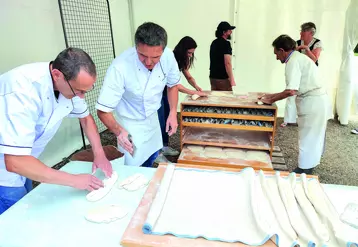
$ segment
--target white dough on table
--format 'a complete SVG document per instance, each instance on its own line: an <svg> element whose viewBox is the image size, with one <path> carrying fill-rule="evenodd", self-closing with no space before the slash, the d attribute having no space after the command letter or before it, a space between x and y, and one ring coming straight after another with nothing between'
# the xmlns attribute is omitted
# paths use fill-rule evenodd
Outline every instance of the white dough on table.
<svg viewBox="0 0 358 247"><path fill-rule="evenodd" d="M149 184L149 180L143 176L141 176L135 180L131 183L123 186L123 188L127 190L128 191L135 191L144 187Z"/></svg>
<svg viewBox="0 0 358 247"><path fill-rule="evenodd" d="M122 181L118 184L118 187L121 188L126 185L130 184L137 179L144 176L142 175L144 174L137 173L133 175L129 177L128 177Z"/></svg>
<svg viewBox="0 0 358 247"><path fill-rule="evenodd" d="M91 192L87 194L86 198L87 200L92 202L100 200L108 194L115 184L118 178L118 174L114 171L113 170L112 176L103 180L104 187L97 190L91 191Z"/></svg>
<svg viewBox="0 0 358 247"><path fill-rule="evenodd" d="M175 168L171 166L166 170L155 198L151 206L143 228L145 234L163 235L170 234L180 238L197 238L202 237L206 239L227 242L240 242L250 246L261 246L271 238L280 247L302 246L331 247L358 247L358 230L351 227L347 229L340 224L323 191L317 179L307 180L304 176L297 180L293 173L289 178L282 178L279 172L274 175L265 176L262 170L257 176L251 166L239 172L231 172L190 168Z"/></svg>
<svg viewBox="0 0 358 247"><path fill-rule="evenodd" d="M230 94L218 91L211 91L211 94L209 95L214 96L223 96L230 97L234 97L234 95L232 94Z"/></svg>
<svg viewBox="0 0 358 247"><path fill-rule="evenodd" d="M115 221L124 217L127 215L128 211L121 206L117 205L103 205L89 210L85 216L85 219L92 222L97 223L109 223Z"/></svg>
<svg viewBox="0 0 358 247"><path fill-rule="evenodd" d="M204 149L204 147L203 146L195 145L187 145L186 147L191 151L195 153L199 153L203 151Z"/></svg>

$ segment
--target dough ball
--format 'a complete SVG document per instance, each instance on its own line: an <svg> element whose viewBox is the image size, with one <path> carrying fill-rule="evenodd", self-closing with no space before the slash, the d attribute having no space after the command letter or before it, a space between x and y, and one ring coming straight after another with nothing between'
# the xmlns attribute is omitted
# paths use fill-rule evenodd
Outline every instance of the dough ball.
<svg viewBox="0 0 358 247"><path fill-rule="evenodd" d="M207 146L205 148L205 152L223 152L223 149L221 147L217 147Z"/></svg>
<svg viewBox="0 0 358 247"><path fill-rule="evenodd" d="M189 150L195 153L199 153L203 151L204 149L204 147L203 146L193 145L190 145L186 146Z"/></svg>
<svg viewBox="0 0 358 247"><path fill-rule="evenodd" d="M191 96L192 100L197 100L200 96L196 94L195 94Z"/></svg>
<svg viewBox="0 0 358 247"><path fill-rule="evenodd" d="M205 156L209 158L216 158L223 159L227 158L226 153L221 151L207 151L206 149L205 154Z"/></svg>
<svg viewBox="0 0 358 247"><path fill-rule="evenodd" d="M266 163L269 161L269 157L268 153L267 153L263 151L247 151L246 156L246 160L258 161Z"/></svg>

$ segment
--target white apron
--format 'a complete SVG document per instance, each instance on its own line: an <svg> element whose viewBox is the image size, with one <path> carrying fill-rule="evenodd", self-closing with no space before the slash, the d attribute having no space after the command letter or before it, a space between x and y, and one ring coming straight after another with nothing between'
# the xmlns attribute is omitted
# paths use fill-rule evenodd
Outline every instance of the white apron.
<svg viewBox="0 0 358 247"><path fill-rule="evenodd" d="M59 128L64 117L68 116L73 109L72 102L60 94L59 103L56 107L51 116L43 132L40 136L37 136L33 144L31 155L36 158L38 158L45 148L48 143L53 137ZM3 186L15 187L19 187L25 185L26 177L21 176L15 173L9 172L4 169L1 172L1 176L4 176L5 178ZM51 111L52 104L44 105L43 111ZM4 162L4 156L2 155L0 163Z"/></svg>
<svg viewBox="0 0 358 247"><path fill-rule="evenodd" d="M320 161L324 146L327 123L329 118L330 106L328 96L324 89L317 89L317 90L309 92L303 95L296 97L296 101L298 116L297 120L299 132L299 150L298 167L302 169L308 169L316 167L320 162Z"/></svg>
<svg viewBox="0 0 358 247"><path fill-rule="evenodd" d="M157 113L155 113L143 120L137 120L131 119L121 116L118 117L118 121L121 126L132 136L132 140L134 144L135 148L133 157L119 145L118 146L119 151L125 154L125 165L132 166L141 166L150 156L163 147L163 144L161 132L160 125Z"/></svg>
<svg viewBox="0 0 358 247"><path fill-rule="evenodd" d="M296 123L297 115L296 104L295 99L296 101L296 96L291 96L286 99L285 111L284 120L285 123Z"/></svg>

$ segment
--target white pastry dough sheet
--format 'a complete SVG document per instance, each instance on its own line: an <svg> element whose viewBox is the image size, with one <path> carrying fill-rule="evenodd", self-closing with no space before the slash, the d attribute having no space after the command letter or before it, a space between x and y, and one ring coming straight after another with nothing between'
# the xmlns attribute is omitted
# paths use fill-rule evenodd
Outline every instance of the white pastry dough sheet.
<svg viewBox="0 0 358 247"><path fill-rule="evenodd" d="M308 179L303 175L297 178L293 172L289 177L281 177L279 171L275 175L267 175L262 171L256 172L251 168L246 168L240 172L230 172L211 170L182 168L169 165L165 173L142 230L145 234L162 235L170 234L182 238L197 238L202 237L209 240L227 242L238 242L253 246L259 246L271 239L277 246L290 247L297 244L301 247L305 246L326 247L339 247L343 246L358 247L358 230L341 222L338 215L325 194L319 182L315 179Z"/></svg>

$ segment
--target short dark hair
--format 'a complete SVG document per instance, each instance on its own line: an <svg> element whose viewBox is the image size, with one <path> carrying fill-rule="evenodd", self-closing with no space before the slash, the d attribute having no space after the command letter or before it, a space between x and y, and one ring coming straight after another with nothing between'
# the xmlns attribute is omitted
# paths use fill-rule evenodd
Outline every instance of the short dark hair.
<svg viewBox="0 0 358 247"><path fill-rule="evenodd" d="M152 22L145 22L137 28L135 35L135 43L136 45L141 44L145 44L149 46L162 46L163 50L167 45L167 33L164 28L159 25Z"/></svg>
<svg viewBox="0 0 358 247"><path fill-rule="evenodd" d="M76 79L81 69L85 70L89 74L94 77L96 76L96 67L90 56L86 52L79 48L75 48L69 47L61 52L52 63L52 68L57 69L62 72L66 80L71 80Z"/></svg>
<svg viewBox="0 0 358 247"><path fill-rule="evenodd" d="M283 34L278 37L273 41L272 46L277 50L282 49L287 52L287 51L294 50L296 47L296 43L290 36Z"/></svg>

